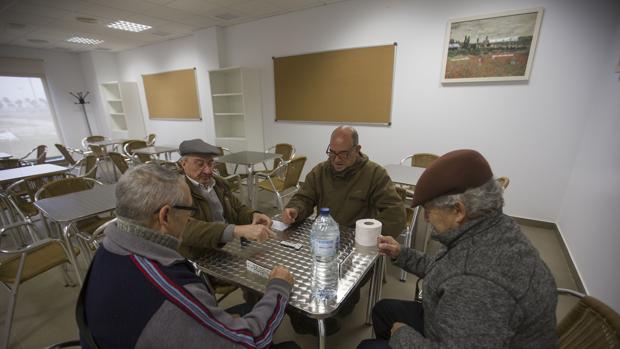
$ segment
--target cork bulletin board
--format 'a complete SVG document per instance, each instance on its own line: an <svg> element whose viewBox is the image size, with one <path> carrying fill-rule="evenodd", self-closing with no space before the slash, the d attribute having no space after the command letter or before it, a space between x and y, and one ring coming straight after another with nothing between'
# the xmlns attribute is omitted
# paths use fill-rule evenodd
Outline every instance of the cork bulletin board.
<svg viewBox="0 0 620 349"><path fill-rule="evenodd" d="M275 87L276 121L298 121L364 123L389 125L391 121L391 111L395 53L396 43L391 45L347 49L283 57L273 58Z"/></svg>
<svg viewBox="0 0 620 349"><path fill-rule="evenodd" d="M201 120L198 98L196 79L196 68L190 69L178 70L146 75L142 75L148 110L150 119L164 119L179 120L183 119L194 120Z"/></svg>

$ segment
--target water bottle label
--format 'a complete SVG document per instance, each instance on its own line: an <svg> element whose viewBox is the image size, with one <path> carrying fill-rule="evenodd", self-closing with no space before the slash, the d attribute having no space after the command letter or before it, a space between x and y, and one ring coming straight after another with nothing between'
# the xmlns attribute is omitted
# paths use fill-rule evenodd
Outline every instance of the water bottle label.
<svg viewBox="0 0 620 349"><path fill-rule="evenodd" d="M314 239L314 254L318 256L325 257L330 257L336 255L337 250L338 240L336 239Z"/></svg>

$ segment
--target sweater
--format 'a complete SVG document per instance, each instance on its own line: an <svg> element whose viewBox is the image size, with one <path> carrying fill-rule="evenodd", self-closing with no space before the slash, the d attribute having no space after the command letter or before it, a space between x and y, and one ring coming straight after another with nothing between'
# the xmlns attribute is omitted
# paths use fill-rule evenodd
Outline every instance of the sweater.
<svg viewBox="0 0 620 349"><path fill-rule="evenodd" d="M389 343L393 349L413 348L558 348L558 340L555 332L556 322L555 314L557 298L554 278L536 250L522 233L519 226L509 217L499 211L465 223L457 229L432 236L443 245L436 256L430 256L409 248L403 248L394 263L410 272L424 278L423 286L424 336L408 326L403 326L394 333Z"/></svg>
<svg viewBox="0 0 620 349"><path fill-rule="evenodd" d="M209 285L196 275L190 264L176 250L179 242L174 238L120 219L117 224L110 225L105 232L106 236L91 265L88 279L85 285L85 312L86 322L95 341L100 348L228 348L265 348L270 346L273 334L282 320L292 286L283 279L273 279L268 282L264 297L256 304L251 312L240 318L235 318L218 307ZM82 339L83 348L87 347Z"/></svg>
<svg viewBox="0 0 620 349"><path fill-rule="evenodd" d="M402 232L405 226L405 211L403 201L396 191L393 183L384 168L368 159L367 155L361 154L360 160L341 172L334 171L329 161L325 161L315 166L307 176L299 191L292 197L286 207L295 208L298 212L297 220L301 221L313 214L315 206L319 208L326 207L330 208L330 214L338 224L350 227L354 227L357 220L361 219L372 218L376 219L382 223L382 234L386 235L397 236Z"/></svg>

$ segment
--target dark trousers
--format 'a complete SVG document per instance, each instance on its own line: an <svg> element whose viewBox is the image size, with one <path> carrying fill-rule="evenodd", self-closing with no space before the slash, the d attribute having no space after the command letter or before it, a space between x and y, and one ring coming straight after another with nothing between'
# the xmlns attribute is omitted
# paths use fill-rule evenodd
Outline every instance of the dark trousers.
<svg viewBox="0 0 620 349"><path fill-rule="evenodd" d="M423 335L424 333L424 321L422 304L414 301L407 301L388 299L383 299L376 304L372 312L373 328L377 339L371 339L362 341L356 349L381 349L390 348L388 342L391 335L391 328L395 322L399 322L404 323L413 328Z"/></svg>

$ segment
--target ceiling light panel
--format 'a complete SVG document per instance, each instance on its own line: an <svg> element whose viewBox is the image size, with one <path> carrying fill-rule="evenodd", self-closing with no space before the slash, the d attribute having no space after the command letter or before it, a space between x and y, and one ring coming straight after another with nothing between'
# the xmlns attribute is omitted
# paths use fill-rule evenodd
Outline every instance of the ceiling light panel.
<svg viewBox="0 0 620 349"><path fill-rule="evenodd" d="M147 25L130 22L120 20L115 22L114 22L107 25L107 27L115 29L128 31L135 32L141 32L149 29L153 27Z"/></svg>
<svg viewBox="0 0 620 349"><path fill-rule="evenodd" d="M78 37L73 37L68 39L65 41L69 42L81 44L91 45L95 45L105 42L102 40L94 39L90 38Z"/></svg>

